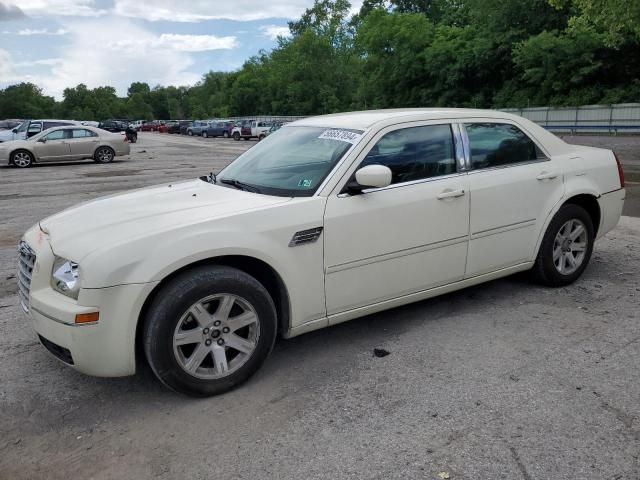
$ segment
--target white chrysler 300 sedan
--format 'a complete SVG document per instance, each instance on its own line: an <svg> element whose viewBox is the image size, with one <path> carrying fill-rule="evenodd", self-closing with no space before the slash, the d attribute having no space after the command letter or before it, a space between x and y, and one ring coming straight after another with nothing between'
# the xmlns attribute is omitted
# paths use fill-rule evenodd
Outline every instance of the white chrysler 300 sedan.
<svg viewBox="0 0 640 480"><path fill-rule="evenodd" d="M290 123L248 151L215 176L147 188L84 203L41 221L26 233L20 245L19 297L43 345L60 360L91 376L124 376L136 372L136 352L142 352L160 380L171 389L191 395L210 395L227 391L253 374L267 357L278 334L288 337L529 269L537 280L553 288L576 281L588 264L595 240L617 225L625 196L623 173L612 151L569 145L528 120L502 112L458 109L417 109L358 112L317 117Z"/></svg>

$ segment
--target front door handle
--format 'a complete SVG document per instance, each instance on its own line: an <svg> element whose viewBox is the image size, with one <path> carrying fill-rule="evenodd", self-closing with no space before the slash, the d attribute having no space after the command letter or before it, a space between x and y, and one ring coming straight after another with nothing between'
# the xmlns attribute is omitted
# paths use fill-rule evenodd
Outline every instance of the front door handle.
<svg viewBox="0 0 640 480"><path fill-rule="evenodd" d="M446 189L441 192L441 193L437 195L437 199L440 200L444 200L444 199L460 197L464 195L465 195L465 191L463 189L455 190L450 189Z"/></svg>
<svg viewBox="0 0 640 480"><path fill-rule="evenodd" d="M555 172L552 172L542 171L536 178L541 181L554 179L559 175Z"/></svg>

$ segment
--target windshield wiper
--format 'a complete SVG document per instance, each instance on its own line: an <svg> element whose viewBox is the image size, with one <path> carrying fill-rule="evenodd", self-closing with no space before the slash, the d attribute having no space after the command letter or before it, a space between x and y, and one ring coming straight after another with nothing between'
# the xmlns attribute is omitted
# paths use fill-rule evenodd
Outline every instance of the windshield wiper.
<svg viewBox="0 0 640 480"><path fill-rule="evenodd" d="M222 183L230 185L238 189L250 192L256 193L260 193L260 189L252 185L239 181L235 179L219 179L218 181Z"/></svg>

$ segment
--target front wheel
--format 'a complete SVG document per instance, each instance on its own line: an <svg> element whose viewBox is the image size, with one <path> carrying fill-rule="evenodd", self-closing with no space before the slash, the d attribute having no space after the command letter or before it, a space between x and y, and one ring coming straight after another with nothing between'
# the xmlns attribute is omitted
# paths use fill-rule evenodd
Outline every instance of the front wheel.
<svg viewBox="0 0 640 480"><path fill-rule="evenodd" d="M208 136L208 133L205 131L202 132L202 137L205 138L209 137Z"/></svg>
<svg viewBox="0 0 640 480"><path fill-rule="evenodd" d="M184 272L166 284L152 302L145 320L143 338L145 354L152 369L161 382L175 391L192 396L208 396L223 393L242 383L257 371L271 351L275 342L277 327L276 311L272 299L264 286L251 276L237 269L223 266L203 266Z"/></svg>
<svg viewBox="0 0 640 480"><path fill-rule="evenodd" d="M238 132L234 132L233 134L233 138L235 141L239 141L240 139L240 134Z"/></svg>
<svg viewBox="0 0 640 480"><path fill-rule="evenodd" d="M229 138L229 132L225 131L223 133L223 137L225 138Z"/></svg>
<svg viewBox="0 0 640 480"><path fill-rule="evenodd" d="M536 280L545 285L555 287L568 285L580 277L586 268L591 257L595 235L592 219L585 209L577 205L568 204L561 207L552 220L543 238L537 258L532 271Z"/></svg>
<svg viewBox="0 0 640 480"><path fill-rule="evenodd" d="M193 136L193 132L190 130L187 132L188 136Z"/></svg>
<svg viewBox="0 0 640 480"><path fill-rule="evenodd" d="M29 152L25 150L19 150L11 154L11 162L15 167L22 168L27 168L32 166L34 161L33 155Z"/></svg>

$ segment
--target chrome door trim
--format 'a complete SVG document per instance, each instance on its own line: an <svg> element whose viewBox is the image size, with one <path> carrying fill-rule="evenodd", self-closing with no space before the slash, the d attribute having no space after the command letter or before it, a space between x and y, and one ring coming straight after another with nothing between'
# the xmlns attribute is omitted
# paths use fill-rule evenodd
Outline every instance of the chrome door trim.
<svg viewBox="0 0 640 480"><path fill-rule="evenodd" d="M393 189L402 187L415 185L442 180L450 179L465 176L468 172L464 171L457 173L451 174L425 178L416 180L393 184L386 187L378 188L363 189L361 194L355 195L351 195L348 193L341 193L336 196L339 198L345 198L356 197L360 196L364 194L369 194Z"/></svg>

